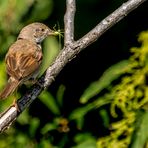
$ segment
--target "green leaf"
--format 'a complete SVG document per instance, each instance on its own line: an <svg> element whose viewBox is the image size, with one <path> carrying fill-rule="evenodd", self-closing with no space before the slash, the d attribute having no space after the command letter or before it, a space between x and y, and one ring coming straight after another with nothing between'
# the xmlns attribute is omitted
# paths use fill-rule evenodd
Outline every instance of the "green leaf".
<svg viewBox="0 0 148 148"><path fill-rule="evenodd" d="M110 124L109 120L110 122L109 116L107 110L103 109L99 111L100 116L101 116L103 121L103 125L107 128L109 127L109 122Z"/></svg>
<svg viewBox="0 0 148 148"><path fill-rule="evenodd" d="M58 90L57 93L56 98L57 96L57 100L60 106L62 106L63 102L63 98L66 87L64 85L60 85Z"/></svg>
<svg viewBox="0 0 148 148"><path fill-rule="evenodd" d="M52 111L54 114L59 115L60 113L59 107L58 106L55 100L55 99L49 92L46 91L42 92L42 93L39 97L42 103L47 107L48 107L48 109Z"/></svg>
<svg viewBox="0 0 148 148"><path fill-rule="evenodd" d="M91 104L89 104L83 107L78 108L76 109L71 113L69 118L72 120L76 119L83 118L86 113L92 109L93 109L94 106Z"/></svg>
<svg viewBox="0 0 148 148"><path fill-rule="evenodd" d="M74 147L71 148L97 148L96 143L96 141L92 139L87 139L87 140Z"/></svg>
<svg viewBox="0 0 148 148"><path fill-rule="evenodd" d="M50 140L44 139L42 139L41 142L36 145L36 148L58 148L53 146L52 147L52 143L51 145Z"/></svg>
<svg viewBox="0 0 148 148"><path fill-rule="evenodd" d="M96 140L91 134L87 133L82 133L84 134L77 134L75 138L74 139L74 140L77 144L78 145L71 148L96 148Z"/></svg>
<svg viewBox="0 0 148 148"><path fill-rule="evenodd" d="M30 121L29 134L30 132L31 137L35 137L36 132L40 124L40 120L37 118L32 118Z"/></svg>
<svg viewBox="0 0 148 148"><path fill-rule="evenodd" d="M43 135L50 131L57 129L57 125L54 123L47 123L41 130L41 132Z"/></svg>
<svg viewBox="0 0 148 148"><path fill-rule="evenodd" d="M83 103L89 102L87 101L90 99L101 92L104 88L106 88L110 85L112 81L116 79L122 74L123 74L127 67L129 63L128 60L123 60L125 61L122 61L112 66L105 71L99 80L92 83L90 85L84 92L80 98L80 102Z"/></svg>
<svg viewBox="0 0 148 148"><path fill-rule="evenodd" d="M77 123L77 127L81 129L83 125L84 121L84 116L89 112L92 110L99 108L102 106L103 106L110 103L111 102L113 97L112 96L111 94L107 94L103 96L98 98L94 101L93 102L86 105L82 107L80 107L76 109L73 111L72 112L69 117L70 120L75 120ZM109 119L106 118L105 121L105 126L108 126ZM103 112L102 116L105 116ZM107 115L106 116L107 118Z"/></svg>
<svg viewBox="0 0 148 148"><path fill-rule="evenodd" d="M70 115L69 118L71 120L75 120L77 124L77 126L80 130L82 128L84 121L84 117L86 114L87 113L92 109L93 109L93 105L91 104L89 104L85 106L80 108L75 109Z"/></svg>
<svg viewBox="0 0 148 148"><path fill-rule="evenodd" d="M144 112L140 111L142 112L138 113L136 124L135 128L135 132L133 133L132 140L131 148L144 148L144 146L146 143L148 139L148 111Z"/></svg>

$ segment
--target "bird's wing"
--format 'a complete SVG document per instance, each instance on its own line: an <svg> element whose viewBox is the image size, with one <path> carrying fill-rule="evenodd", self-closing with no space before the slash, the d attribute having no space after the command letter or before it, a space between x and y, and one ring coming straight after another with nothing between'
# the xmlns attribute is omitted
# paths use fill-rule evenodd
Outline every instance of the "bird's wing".
<svg viewBox="0 0 148 148"><path fill-rule="evenodd" d="M6 60L7 70L8 75L17 79L20 80L23 78L29 77L33 75L38 69L40 66L42 58L42 54L41 50L37 45L25 40L19 40L10 47L5 60Z"/></svg>

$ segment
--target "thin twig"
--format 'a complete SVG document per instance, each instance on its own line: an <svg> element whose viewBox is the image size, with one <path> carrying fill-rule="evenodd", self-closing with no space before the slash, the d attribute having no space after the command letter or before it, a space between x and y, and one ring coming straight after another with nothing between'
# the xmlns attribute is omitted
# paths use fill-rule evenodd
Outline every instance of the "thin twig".
<svg viewBox="0 0 148 148"><path fill-rule="evenodd" d="M48 87L53 82L56 77L66 64L70 61L83 49L94 42L105 32L123 18L130 12L135 9L146 0L130 0L124 4L111 14L102 21L93 29L83 37L77 41L73 42L74 36L73 38L74 26L75 5L75 0L67 0L67 10L65 16L65 38L64 47L59 54L53 64L49 67L45 73L32 88L32 89L27 92L24 96L17 101L17 106L12 105L4 112L0 115L0 132L4 131L4 130L10 126L12 122L16 119L18 115L32 103L42 91L44 89Z"/></svg>
<svg viewBox="0 0 148 148"><path fill-rule="evenodd" d="M67 46L68 46L73 42L74 38L74 19L76 7L75 2L75 0L67 0L66 3L67 8L64 18L65 29L63 30L65 31L64 38L64 45Z"/></svg>

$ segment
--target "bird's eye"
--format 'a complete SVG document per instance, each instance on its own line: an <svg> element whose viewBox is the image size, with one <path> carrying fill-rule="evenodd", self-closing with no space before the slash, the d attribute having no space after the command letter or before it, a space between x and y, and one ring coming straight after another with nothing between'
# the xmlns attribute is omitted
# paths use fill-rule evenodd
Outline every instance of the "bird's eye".
<svg viewBox="0 0 148 148"><path fill-rule="evenodd" d="M42 27L41 31L45 31L44 30Z"/></svg>

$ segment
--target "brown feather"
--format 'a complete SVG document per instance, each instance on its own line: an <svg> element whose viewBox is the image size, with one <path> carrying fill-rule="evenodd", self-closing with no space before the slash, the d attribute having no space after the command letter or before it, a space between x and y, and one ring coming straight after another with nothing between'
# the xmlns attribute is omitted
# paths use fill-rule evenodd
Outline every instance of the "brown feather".
<svg viewBox="0 0 148 148"><path fill-rule="evenodd" d="M22 39L17 41L10 47L5 60L6 60L7 68L7 72L9 76L19 80L25 79L25 81L27 76L28 78L28 79L35 73L36 73L40 66L42 58L42 53L40 48L35 44L27 40Z"/></svg>
<svg viewBox="0 0 148 148"><path fill-rule="evenodd" d="M18 80L12 79L10 78L8 82L3 90L0 94L0 98L1 100L6 98L15 91L18 86L20 82Z"/></svg>

